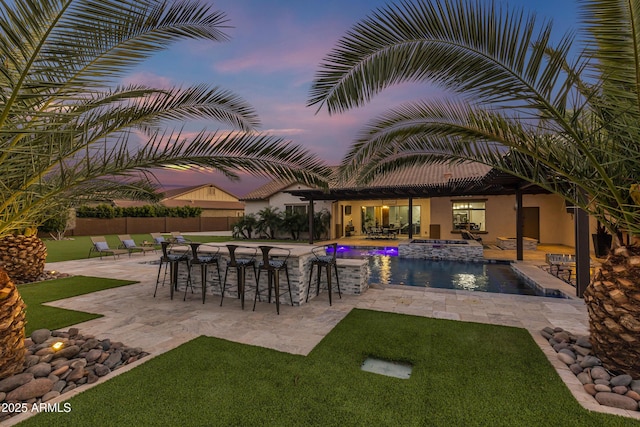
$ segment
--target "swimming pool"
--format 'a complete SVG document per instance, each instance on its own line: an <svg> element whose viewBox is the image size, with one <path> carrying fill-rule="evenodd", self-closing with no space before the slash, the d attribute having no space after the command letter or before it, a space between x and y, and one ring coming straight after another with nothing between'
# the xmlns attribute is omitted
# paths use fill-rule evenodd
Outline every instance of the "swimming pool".
<svg viewBox="0 0 640 427"><path fill-rule="evenodd" d="M495 263L422 260L398 257L397 247L357 247L339 246L337 256L344 258L368 258L370 273L369 284L402 285L424 287L526 295L541 295L514 272L509 263Z"/></svg>

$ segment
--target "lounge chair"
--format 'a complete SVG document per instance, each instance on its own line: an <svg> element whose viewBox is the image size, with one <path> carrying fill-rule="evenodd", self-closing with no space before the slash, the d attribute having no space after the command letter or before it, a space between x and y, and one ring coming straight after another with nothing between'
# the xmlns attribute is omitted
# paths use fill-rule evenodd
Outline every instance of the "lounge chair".
<svg viewBox="0 0 640 427"><path fill-rule="evenodd" d="M187 239L183 236L182 236L180 232L171 232L171 242L177 244L186 244L191 243L191 240Z"/></svg>
<svg viewBox="0 0 640 427"><path fill-rule="evenodd" d="M157 250L160 247L163 241L164 242L168 240L160 233L150 233L151 236L153 240L153 243Z"/></svg>
<svg viewBox="0 0 640 427"><path fill-rule="evenodd" d="M91 236L90 238L93 244L89 252L88 258L90 258L94 252L99 254L101 260L104 255L109 255L115 258L120 255L129 253L129 251L125 249L111 249L108 244L104 236Z"/></svg>
<svg viewBox="0 0 640 427"><path fill-rule="evenodd" d="M118 235L119 241L120 239L121 244L119 248L126 249L129 253L129 255L134 252L141 252L145 256L147 251L151 251L156 252L155 246L151 246L143 244L141 245L137 245L130 235L126 234L127 235Z"/></svg>

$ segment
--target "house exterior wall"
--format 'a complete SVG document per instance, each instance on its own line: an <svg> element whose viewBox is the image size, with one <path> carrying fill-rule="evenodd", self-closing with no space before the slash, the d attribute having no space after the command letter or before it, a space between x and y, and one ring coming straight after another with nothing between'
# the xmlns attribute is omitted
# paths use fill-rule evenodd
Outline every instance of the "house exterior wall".
<svg viewBox="0 0 640 427"><path fill-rule="evenodd" d="M207 187L202 187L184 194L182 194L172 198L173 200L196 201L223 201L238 202L238 198L214 186L209 186Z"/></svg>
<svg viewBox="0 0 640 427"><path fill-rule="evenodd" d="M310 187L298 184L294 184L271 196L267 199L257 201L245 200L245 215L252 214L257 215L259 211L267 207L277 208L280 212L284 212L287 205L308 206L308 201L304 201L297 197L283 191L291 189L309 189ZM328 209L331 213L332 201L314 201L314 212L318 212L323 209Z"/></svg>
<svg viewBox="0 0 640 427"><path fill-rule="evenodd" d="M523 207L540 207L540 243L574 245L574 225L572 215L566 213L563 199L555 195L523 195ZM516 237L515 196L489 196L487 197L469 197L469 200L485 200L486 205L486 233L480 234L484 241L493 242L499 237ZM431 220L433 224L440 224L442 239L453 239L460 238L460 233L453 233L452 200L460 200L462 197L444 197L431 199Z"/></svg>

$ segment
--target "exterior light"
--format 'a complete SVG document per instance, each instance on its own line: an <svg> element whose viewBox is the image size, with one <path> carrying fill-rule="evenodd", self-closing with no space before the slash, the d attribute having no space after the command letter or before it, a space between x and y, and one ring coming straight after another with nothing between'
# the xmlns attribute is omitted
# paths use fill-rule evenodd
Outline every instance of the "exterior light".
<svg viewBox="0 0 640 427"><path fill-rule="evenodd" d="M52 346L52 349L55 351L57 351L63 348L64 344L63 342L57 341L59 342L55 342Z"/></svg>

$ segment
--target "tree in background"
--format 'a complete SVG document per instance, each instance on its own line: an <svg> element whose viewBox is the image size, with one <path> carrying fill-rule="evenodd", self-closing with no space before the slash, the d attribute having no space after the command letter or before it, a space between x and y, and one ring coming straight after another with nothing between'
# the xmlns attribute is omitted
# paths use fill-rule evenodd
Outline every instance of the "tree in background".
<svg viewBox="0 0 640 427"><path fill-rule="evenodd" d="M316 157L304 149L280 138L254 132L259 123L254 109L238 96L226 90L205 85L159 88L142 85L120 85L118 80L145 59L179 40L191 39L217 42L226 40L227 19L223 13L212 9L210 2L202 0L167 1L153 0L17 0L0 2L0 235L0 252L15 258L25 257L43 265L46 254L43 243L35 235L36 227L46 221L50 212L90 201L120 198L154 199L156 186L152 168L200 168L220 172L233 179L240 171L323 186L329 171ZM188 120L217 121L232 130L203 130L192 136L179 128ZM31 279L38 272L13 269L13 280ZM0 349L15 345L5 340L10 334L3 330L0 334ZM0 295L9 294L10 285L0 282ZM0 367L10 362L2 353ZM17 321L9 329L22 327ZM15 300L4 298L3 305Z"/></svg>
<svg viewBox="0 0 640 427"><path fill-rule="evenodd" d="M352 145L341 165L340 176L366 182L381 174L418 164L476 161L516 176L564 197L570 205L579 206L602 223L614 235L617 227L637 236L640 232L640 209L630 190L640 183L640 31L640 0L581 0L582 45L576 44L573 32L554 39L551 22L538 23L534 16L498 3L461 0L415 1L381 8L354 26L323 62L313 84L309 102L334 114L365 104L384 88L406 81L434 83L450 91L452 98L447 100L430 99L396 107L371 122ZM590 316L591 338L595 352L607 368L640 377L640 261L640 251L637 246L615 249L584 294Z"/></svg>
<svg viewBox="0 0 640 427"><path fill-rule="evenodd" d="M282 218L280 214L279 209L275 207L265 207L259 211L257 215L256 232L265 236L269 239L273 239L275 237L275 233L280 229Z"/></svg>

